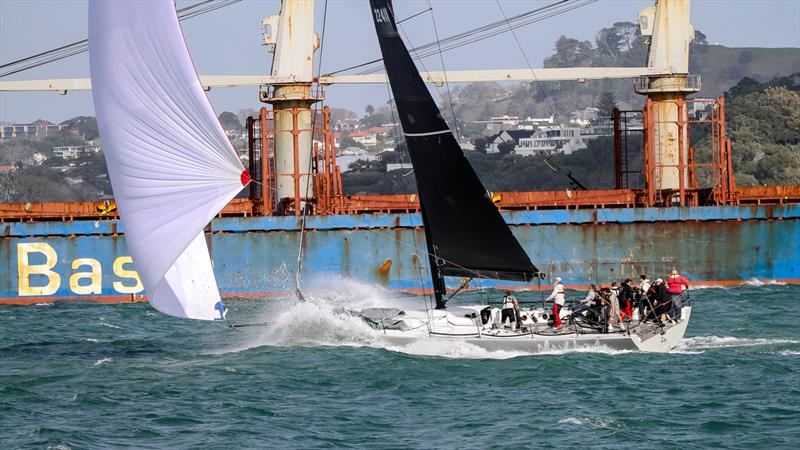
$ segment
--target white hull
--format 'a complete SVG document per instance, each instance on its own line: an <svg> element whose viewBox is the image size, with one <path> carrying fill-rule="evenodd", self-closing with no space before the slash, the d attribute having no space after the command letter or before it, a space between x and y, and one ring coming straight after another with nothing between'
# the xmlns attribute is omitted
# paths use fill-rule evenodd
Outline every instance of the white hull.
<svg viewBox="0 0 800 450"><path fill-rule="evenodd" d="M635 320L628 324L629 330L617 328L605 333L566 323L557 331L553 331L542 318L535 322L529 318L545 314L542 310L525 312L524 331L514 331L498 325L495 314L498 310L493 310L492 319L482 325L479 313L485 306L468 306L445 311L404 311L392 317L383 318L376 323L373 318L372 323L385 341L398 346L412 345L422 340L452 341L465 342L489 351L515 351L533 354L552 351L602 347L614 350L625 350L651 352L666 352L676 347L684 336L691 314L691 306L683 306L681 320L661 327L652 323L640 323ZM561 317L569 316L570 312L566 308ZM471 312L477 312L476 317L467 317Z"/></svg>

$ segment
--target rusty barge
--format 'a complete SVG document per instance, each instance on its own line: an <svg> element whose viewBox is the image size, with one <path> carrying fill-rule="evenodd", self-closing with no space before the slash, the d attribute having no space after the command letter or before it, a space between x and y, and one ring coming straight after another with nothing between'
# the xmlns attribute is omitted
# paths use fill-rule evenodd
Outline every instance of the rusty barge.
<svg viewBox="0 0 800 450"><path fill-rule="evenodd" d="M647 98L643 110L614 112L615 160L615 189L493 193L497 205L515 235L540 270L560 276L568 286L582 288L589 282L605 283L645 273L653 277L678 267L694 284L731 285L753 279L800 283L800 186L737 187L731 158L732 146L725 132L725 99L691 100L686 97L700 90L700 78L688 73L689 1L662 0L639 13L642 34L651 37L647 68L588 68L449 72L450 82L502 80L537 81L635 77L634 88ZM311 291L339 277L416 293L431 288L419 275L427 263L418 201L415 195L345 195L327 109L313 107L323 99L323 86L336 83L384 83L384 75L346 76L313 76L313 52L319 47L314 32L313 1L283 0L280 14L264 19L264 43L273 46L272 75L245 77L199 77L204 87L259 85L259 99L267 105L247 121L249 170L257 185L251 184L244 197L233 200L207 228L206 235L220 291L227 297L262 298L294 292L294 267L306 210L301 277ZM0 304L26 304L59 300L127 301L145 294L125 245L124 232L112 203L83 203L0 204ZM90 80L47 80L3 85L5 90L54 90L91 89ZM692 126L705 126L710 136L709 157L698 160L688 137ZM634 169L627 157L631 133L641 133L643 161ZM687 113L691 104L701 102L708 114L700 120ZM537 290L539 285L503 282L502 287ZM429 72L422 77L426 82L441 83L442 73ZM644 180L642 188L632 188L631 174ZM628 127L630 115L637 115L640 127ZM486 280L472 287L494 286Z"/></svg>

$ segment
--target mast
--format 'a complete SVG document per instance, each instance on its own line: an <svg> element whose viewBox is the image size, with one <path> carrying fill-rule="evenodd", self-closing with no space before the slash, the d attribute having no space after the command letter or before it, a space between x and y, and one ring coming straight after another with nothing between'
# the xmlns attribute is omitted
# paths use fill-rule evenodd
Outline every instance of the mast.
<svg viewBox="0 0 800 450"><path fill-rule="evenodd" d="M446 294L446 286L443 275L440 269L439 259L436 255L436 247L431 238L431 234L425 231L425 237L432 284L435 301L435 309L446 309L446 301L444 297ZM428 230L429 227L424 208L421 208L421 212L424 230Z"/></svg>

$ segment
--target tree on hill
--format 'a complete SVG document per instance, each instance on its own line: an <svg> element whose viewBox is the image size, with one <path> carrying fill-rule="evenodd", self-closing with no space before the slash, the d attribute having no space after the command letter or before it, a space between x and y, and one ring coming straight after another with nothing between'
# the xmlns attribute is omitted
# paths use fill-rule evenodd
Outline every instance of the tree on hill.
<svg viewBox="0 0 800 450"><path fill-rule="evenodd" d="M613 110L617 107L615 98L613 93L609 92L604 92L601 96L597 106L598 110L599 117L611 117L613 113Z"/></svg>
<svg viewBox="0 0 800 450"><path fill-rule="evenodd" d="M247 117L252 117L256 120L259 116L259 111L253 108L245 108L239 110L237 115L240 120L240 123L246 123Z"/></svg>
<svg viewBox="0 0 800 450"><path fill-rule="evenodd" d="M707 36L699 30L695 30L694 38L692 40L690 44L695 45L706 45L708 44L707 40Z"/></svg>
<svg viewBox="0 0 800 450"><path fill-rule="evenodd" d="M500 155L506 155L512 153L514 150L516 145L515 142L511 141L512 142L506 142L500 143L497 147Z"/></svg>
<svg viewBox="0 0 800 450"><path fill-rule="evenodd" d="M366 108L367 115L359 120L361 126L367 128L379 126L382 124L393 122L392 117L391 107L387 104L376 109L370 105Z"/></svg>
<svg viewBox="0 0 800 450"><path fill-rule="evenodd" d="M237 131L243 129L243 127L237 115L229 111L225 111L220 114L218 118L224 130L229 131Z"/></svg>
<svg viewBox="0 0 800 450"><path fill-rule="evenodd" d="M594 49L592 45L589 41L580 41L563 35L556 41L554 49L556 54L544 59L544 67L566 67L589 66L595 55Z"/></svg>
<svg viewBox="0 0 800 450"><path fill-rule="evenodd" d="M485 154L487 153L488 139L484 137L479 137L472 140L472 141L475 151L480 153Z"/></svg>
<svg viewBox="0 0 800 450"><path fill-rule="evenodd" d="M334 123L344 120L355 119L356 115L354 112L344 108L330 107L330 113L331 121Z"/></svg>
<svg viewBox="0 0 800 450"><path fill-rule="evenodd" d="M97 138L99 134L96 118L91 116L78 116L62 122L66 127L77 132L84 140L93 140Z"/></svg>

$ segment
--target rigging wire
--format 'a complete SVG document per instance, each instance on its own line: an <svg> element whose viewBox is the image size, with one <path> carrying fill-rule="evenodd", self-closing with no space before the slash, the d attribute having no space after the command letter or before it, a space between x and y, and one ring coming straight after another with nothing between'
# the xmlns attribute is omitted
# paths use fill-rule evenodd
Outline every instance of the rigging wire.
<svg viewBox="0 0 800 450"><path fill-rule="evenodd" d="M74 42L43 52L39 53L14 61L0 65L0 78L25 71L48 64L62 60L88 51L89 45L89 38ZM239 2L243 0L204 0L183 8L177 11L179 20L190 19L231 5Z"/></svg>
<svg viewBox="0 0 800 450"><path fill-rule="evenodd" d="M541 82L536 76L529 59L515 32L508 26L516 43L533 77L538 88L550 110L559 128L563 130L563 126L557 117L555 109ZM549 240L540 229L542 235L551 246L555 249L557 253L567 264L574 271L573 265L567 261ZM625 256L626 252L618 236L614 233L614 238L620 250ZM499 0L495 0L498 7L504 18L508 20L504 10L500 4ZM546 162L552 163L557 166L556 164L551 161L549 155L543 155ZM604 208L599 208L600 212L608 219ZM566 143L572 148L571 140Z"/></svg>
<svg viewBox="0 0 800 450"><path fill-rule="evenodd" d="M445 65L442 50L441 52L440 41L438 31L436 24L435 15L430 0L428 0L428 4L435 35L438 52L440 59L446 90L447 91L449 108L453 118L453 124L455 131L456 139L459 135L458 123L454 109L450 87L447 77L447 71Z"/></svg>
<svg viewBox="0 0 800 450"><path fill-rule="evenodd" d="M498 29L507 26L507 22L501 20L443 38L438 42L431 42L409 50L417 54L414 59L430 56L438 53L441 46L443 51L447 51L501 34L506 33L507 29ZM597 1L598 0L559 0L559 1L519 14L508 19L514 29L521 27L561 14ZM370 61L340 69L326 75L333 75L343 72L379 63L383 59L379 58ZM377 70L381 70L379 66L360 73L373 73ZM398 22L398 24L418 15L419 13Z"/></svg>
<svg viewBox="0 0 800 450"><path fill-rule="evenodd" d="M548 13L512 26L513 29L519 28L534 23L562 14L592 3L599 0L582 0L585 2L575 4L553 12ZM446 47L443 51L447 51L459 48L486 39L502 34L509 30L499 30L501 31L491 32L487 34L461 42L454 43ZM418 52L418 58L430 56L436 53L436 50L429 50L425 52ZM379 67L366 70L358 73L365 74L376 73L380 71ZM429 47L435 44L430 42ZM579 1L577 0L565 0L568 1Z"/></svg>

